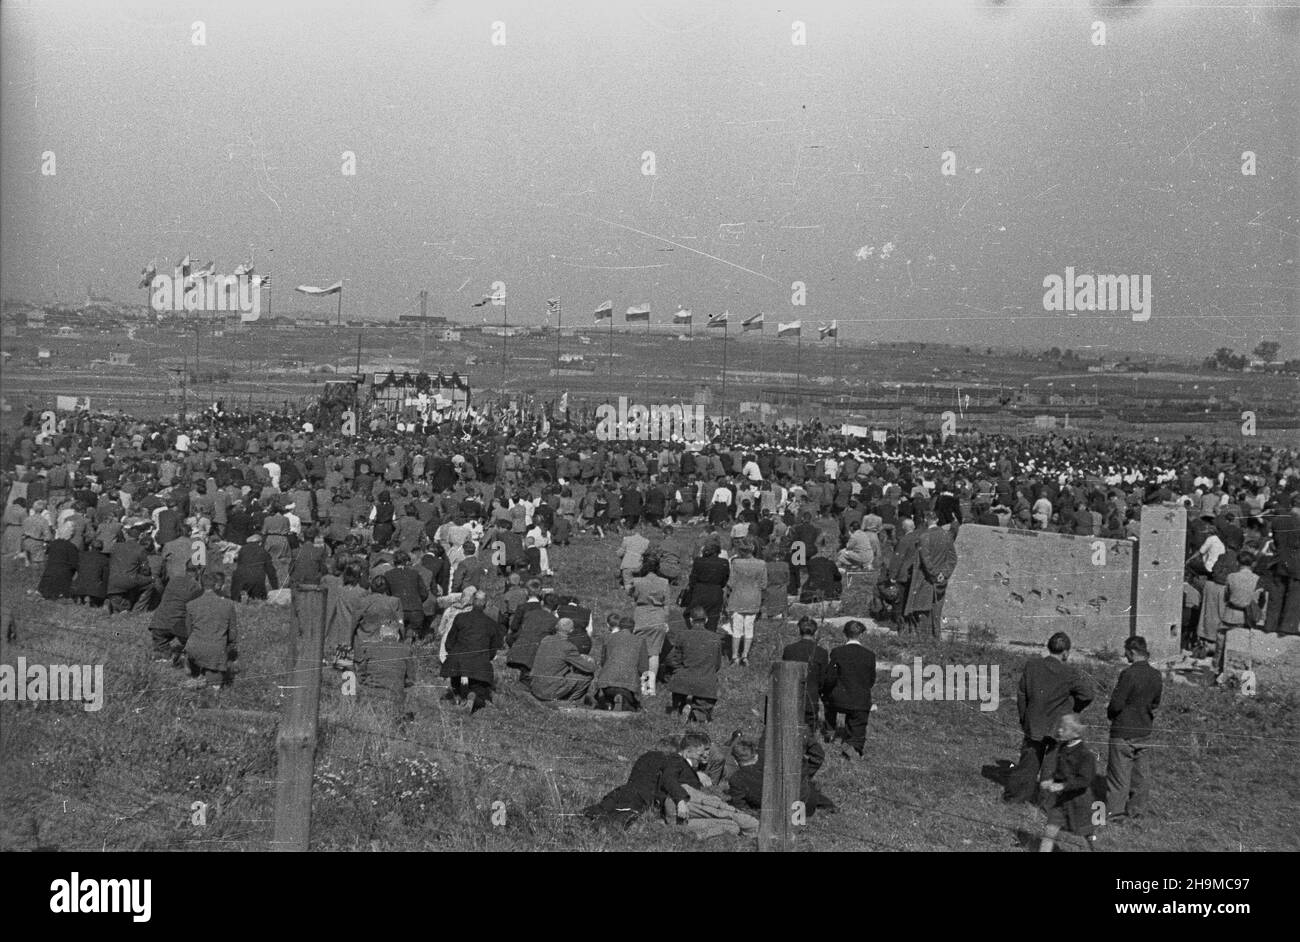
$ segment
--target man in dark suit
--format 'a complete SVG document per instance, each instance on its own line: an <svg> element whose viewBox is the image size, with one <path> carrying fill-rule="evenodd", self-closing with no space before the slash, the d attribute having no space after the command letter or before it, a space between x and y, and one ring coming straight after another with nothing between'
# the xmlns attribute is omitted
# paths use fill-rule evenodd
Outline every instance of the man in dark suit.
<svg viewBox="0 0 1300 942"><path fill-rule="evenodd" d="M1048 654L1043 658L1027 663L1018 688L1017 704L1024 737L1019 759L1006 783L1003 798L1005 802L1032 802L1036 797L1040 773L1046 770L1049 774L1054 771L1053 733L1061 717L1068 713L1081 713L1093 699L1092 683L1083 675L1067 665L1071 643L1069 636L1063 632L1056 632L1048 641Z"/></svg>
<svg viewBox="0 0 1300 942"><path fill-rule="evenodd" d="M801 662L809 664L805 682L804 709L804 755L807 776L815 775L825 761L825 753L818 738L818 722L819 704L829 668L829 654L816 642L817 620L805 615L798 622L799 640L785 647L782 653L782 661Z"/></svg>
<svg viewBox="0 0 1300 942"><path fill-rule="evenodd" d="M800 515L800 521L790 530L791 550L789 558L790 575L787 591L787 595L798 595L801 587L801 579L808 560L816 554L816 542L820 532L812 522L812 513L804 510Z"/></svg>
<svg viewBox="0 0 1300 942"><path fill-rule="evenodd" d="M798 624L799 640L785 647L782 653L782 661L808 663L808 671L806 676L804 717L806 725L816 728L818 708L821 692L825 683L830 663L829 655L816 641L817 621L807 615L800 619Z"/></svg>
<svg viewBox="0 0 1300 942"><path fill-rule="evenodd" d="M400 600L404 615L405 635L407 639L423 637L425 625L424 604L429 594L429 590L412 567L409 554L399 550L394 556L394 568L383 574L388 594Z"/></svg>
<svg viewBox="0 0 1300 942"><path fill-rule="evenodd" d="M499 622L485 613L487 595L481 590L475 590L471 610L457 615L448 631L445 646L446 656L441 669L441 676L450 680L450 688L446 698L458 704L469 700L472 714L491 704L494 684L493 658L503 643L503 630Z"/></svg>
<svg viewBox="0 0 1300 942"><path fill-rule="evenodd" d="M248 536L244 545L238 552L230 587L230 598L237 602L241 601L246 591L250 599L268 599L267 583L273 589L279 589L278 576L271 557L262 546L260 534L255 533Z"/></svg>
<svg viewBox="0 0 1300 942"><path fill-rule="evenodd" d="M865 632L865 624L852 619L843 626L847 642L830 652L826 681L825 707L827 728L832 731L836 729L839 713L845 714L846 730L846 747L841 754L852 762L854 756L849 747L855 751L858 758L863 756L868 721L871 708L871 690L876 678L876 655L859 640Z"/></svg>

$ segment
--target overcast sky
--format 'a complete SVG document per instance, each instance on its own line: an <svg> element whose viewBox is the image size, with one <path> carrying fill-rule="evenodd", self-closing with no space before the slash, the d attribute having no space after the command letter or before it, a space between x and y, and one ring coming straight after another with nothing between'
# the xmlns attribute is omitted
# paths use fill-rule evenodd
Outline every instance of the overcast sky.
<svg viewBox="0 0 1300 942"><path fill-rule="evenodd" d="M652 303L657 324L682 305L697 313L767 314L770 333L778 320L839 321L844 338L1137 350L1196 355L1273 338L1298 355L1296 239L1300 226L1300 11L1295 0L1282 4L1035 2L705 2L698 0L269 2L145 0L7 0L1 7L0 294L39 301L80 299L86 290L134 300L141 267L154 259L163 271L187 254L226 273L249 258L273 277L273 312L319 305L289 288L343 279L345 318L415 313L419 289L430 291L430 313L475 320L500 308L469 308L497 280L507 283L511 323L543 323L546 298L560 297L566 324L588 325L597 303ZM1043 277L1066 269L1109 274L1150 274L1155 298L1150 322L1135 324L1126 313L1061 314L1043 310ZM807 284L807 306L791 306L791 282ZM1241 174L1243 150L1257 154L1257 175ZM939 173L946 150L955 152L956 176ZM794 20L806 23L806 45L792 44ZM1092 44L1095 20L1106 23L1105 46ZM41 173L44 152L55 153L55 175ZM355 153L356 175L343 174L344 151ZM504 23L504 45L492 45L494 21ZM206 45L192 43L194 22L203 22ZM653 151L655 174L643 174L643 152Z"/></svg>

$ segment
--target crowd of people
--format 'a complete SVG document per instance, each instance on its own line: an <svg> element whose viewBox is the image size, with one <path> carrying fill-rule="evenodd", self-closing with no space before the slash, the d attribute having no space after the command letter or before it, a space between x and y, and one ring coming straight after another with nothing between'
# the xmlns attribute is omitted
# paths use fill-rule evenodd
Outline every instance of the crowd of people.
<svg viewBox="0 0 1300 942"><path fill-rule="evenodd" d="M725 665L747 668L758 633L797 603L834 606L850 574L866 588L863 614L907 634L939 637L947 587L957 567L956 533L967 523L1136 540L1141 506L1160 502L1189 508L1185 642L1223 655L1225 631L1245 625L1287 633L1300 632L1300 479L1295 452L1263 445L988 435L941 441L925 435L876 443L843 437L816 421L798 430L741 423L718 428L709 443L600 441L594 434L502 409L419 426L376 417L356 436L303 415L206 413L184 422L74 413L49 430L32 409L4 444L4 510L0 552L8 564L37 568L41 597L149 614L154 657L189 670L194 687L229 684L236 664L239 602L283 598L294 585L329 585L326 648L330 663L352 672L403 719L413 645L439 660L448 699L474 715L491 706L505 666L537 701L632 711L658 701L698 732L639 759L627 787L599 808L616 817L646 802L705 807L696 773ZM827 733L843 737L846 757L862 756L875 658L861 643L862 622L848 622L845 644L829 653L816 642L816 621L783 654L810 664L807 769L810 790ZM574 540L618 537L603 584L569 595L553 587ZM733 761L743 793L763 757L751 741L731 742L721 761ZM615 592L626 593L632 614L613 612L597 627L594 612ZM701 830L734 829L748 834L749 821L714 817ZM1061 732L1054 727L1026 739L1039 744Z"/></svg>

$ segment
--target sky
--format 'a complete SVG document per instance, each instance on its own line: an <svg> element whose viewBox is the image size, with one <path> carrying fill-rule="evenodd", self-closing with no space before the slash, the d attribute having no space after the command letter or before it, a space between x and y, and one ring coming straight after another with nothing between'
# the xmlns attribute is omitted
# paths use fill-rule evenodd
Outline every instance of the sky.
<svg viewBox="0 0 1300 942"><path fill-rule="evenodd" d="M272 276L271 313L335 305L290 290L342 280L344 318L383 318L418 312L417 292L428 289L430 313L470 321L546 324L545 300L560 298L565 326L588 326L599 303L651 304L655 324L683 306L697 315L764 313L769 335L780 321L838 322L842 338L1203 356L1221 345L1244 351L1269 338L1300 356L1296 255L1300 229L1300 0L1261 3L935 0L825 2L662 0L375 0L371 3L138 0L5 0L0 18L0 295L42 302L97 294L143 302L139 271L151 260L167 272L186 255L228 274L243 261ZM1045 311L1043 279L1075 272L1151 276L1153 307L1147 322L1120 311ZM508 307L471 308L498 281L506 284ZM1242 174L1244 151L1255 154L1255 174Z"/></svg>

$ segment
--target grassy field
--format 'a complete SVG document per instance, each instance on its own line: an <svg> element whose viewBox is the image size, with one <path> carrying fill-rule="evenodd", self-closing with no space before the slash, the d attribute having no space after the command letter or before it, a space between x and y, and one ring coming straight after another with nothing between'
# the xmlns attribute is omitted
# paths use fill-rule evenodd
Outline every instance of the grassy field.
<svg viewBox="0 0 1300 942"><path fill-rule="evenodd" d="M234 686L219 693L182 691L179 671L150 661L147 615L119 615L41 600L28 591L37 573L7 573L2 592L18 618L22 637L5 649L4 662L104 664L104 709L92 713L73 703L0 702L0 849L264 850L272 834L277 723L289 628L289 609L257 605L240 607L240 674ZM663 695L648 712L631 718L588 717L539 705L498 667L499 707L473 716L443 705L434 649L416 649L415 721L398 728L385 713L342 697L338 673L325 671L314 795L313 850L753 850L753 841L725 838L702 844L659 820L642 820L626 830L595 827L576 813L624 780L632 759L681 725L662 713ZM799 850L1017 851L1035 841L1044 817L1031 809L1001 805L996 769L1015 758L1020 738L1013 697L1026 654L990 645L956 643L904 646L896 635L867 638L881 660L999 664L1002 701L997 712L980 712L977 703L893 702L882 670L864 764L847 765L833 747L818 782L842 810L836 815L815 815L796 837ZM1167 685L1154 740L1152 813L1141 822L1103 829L1100 850L1298 851L1296 770L1300 754L1296 698L1267 691L1252 701L1209 688ZM724 740L735 728L757 737L769 662L794 635L793 624L763 623L749 669L728 668L710 734ZM612 578L614 537L579 536L572 547L553 550L558 586L594 603L598 646L606 612L631 610ZM1104 703L1085 713L1101 771L1105 753ZM1081 661L1107 696L1121 665ZM504 802L505 821L492 825L495 802ZM826 646L840 641L828 627L820 640Z"/></svg>

